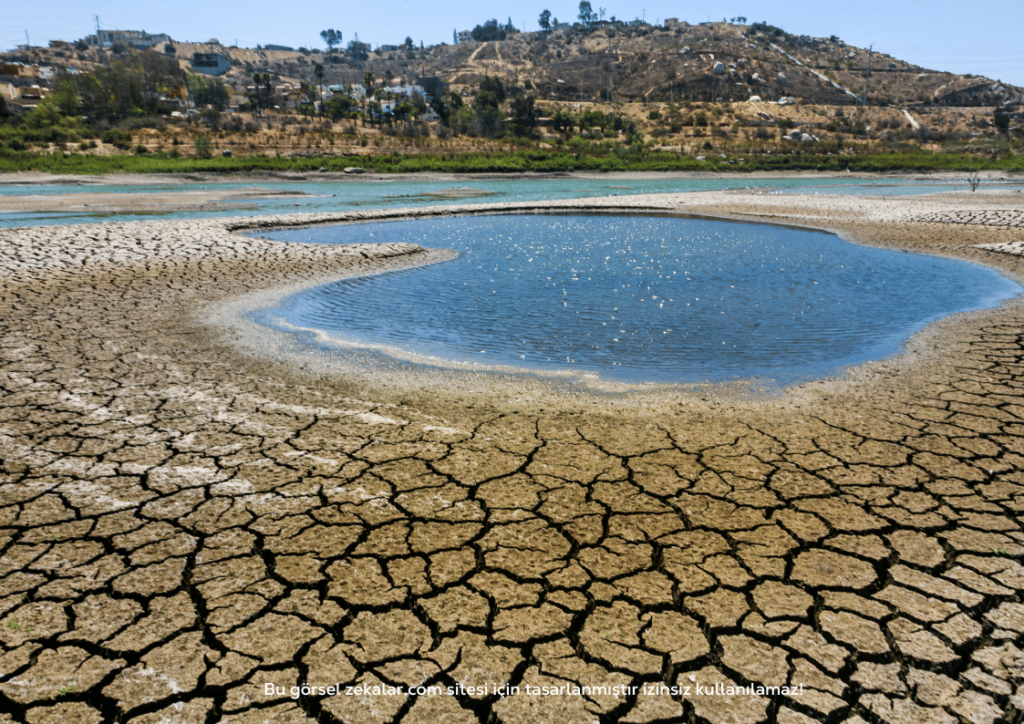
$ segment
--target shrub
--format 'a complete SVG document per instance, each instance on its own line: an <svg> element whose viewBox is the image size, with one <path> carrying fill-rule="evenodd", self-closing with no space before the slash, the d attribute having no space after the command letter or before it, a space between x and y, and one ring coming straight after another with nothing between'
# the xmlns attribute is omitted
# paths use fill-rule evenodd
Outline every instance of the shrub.
<svg viewBox="0 0 1024 724"><path fill-rule="evenodd" d="M214 129L218 129L221 121L221 113L214 107L206 108L199 114L202 121Z"/></svg>
<svg viewBox="0 0 1024 724"><path fill-rule="evenodd" d="M212 158L212 145L209 138L206 136L201 135L196 137L194 144L196 155L202 158Z"/></svg>
<svg viewBox="0 0 1024 724"><path fill-rule="evenodd" d="M102 133L101 139L103 143L113 145L118 148L123 149L129 148L131 143L131 134L120 129L108 129Z"/></svg>
<svg viewBox="0 0 1024 724"><path fill-rule="evenodd" d="M48 141L57 145L62 145L69 142L76 142L80 139L77 134L64 128L55 126L49 129L46 135Z"/></svg>

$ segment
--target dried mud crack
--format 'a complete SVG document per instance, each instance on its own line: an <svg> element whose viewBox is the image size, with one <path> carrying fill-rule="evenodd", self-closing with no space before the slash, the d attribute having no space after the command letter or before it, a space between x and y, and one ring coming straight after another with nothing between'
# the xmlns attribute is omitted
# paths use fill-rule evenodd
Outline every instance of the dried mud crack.
<svg viewBox="0 0 1024 724"><path fill-rule="evenodd" d="M0 721L21 722L660 722L1022 722L1024 714L1024 306L1018 301L937 324L913 341L906 356L760 400L665 392L629 404L548 390L525 402L478 382L448 390L300 369L288 360L255 355L203 321L204 309L261 290L436 260L437 253L402 245L343 247L288 245L238 235L241 220L120 223L0 230ZM1024 258L997 250L1021 242L1021 207L1008 200L815 198L711 193L626 197L546 204L545 208L698 213L830 228L858 242L957 256L1024 278ZM245 219L249 227L394 217L391 212ZM729 686L780 687L769 695L718 694ZM539 205L483 204L466 212L522 211ZM402 212L419 215L456 213L458 206Z"/></svg>

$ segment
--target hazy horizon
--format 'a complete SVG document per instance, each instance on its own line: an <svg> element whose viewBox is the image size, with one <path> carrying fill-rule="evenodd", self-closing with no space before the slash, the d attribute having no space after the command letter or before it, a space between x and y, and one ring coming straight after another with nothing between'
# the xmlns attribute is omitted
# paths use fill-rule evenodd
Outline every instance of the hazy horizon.
<svg viewBox="0 0 1024 724"><path fill-rule="evenodd" d="M342 31L345 45L355 36L375 47L383 43L399 44L409 36L418 44L452 43L453 30L467 30L492 18L529 32L538 30L537 18L545 8L562 22L576 20L579 1L473 2L458 0L439 6L411 0L380 0L371 6L346 7L342 12L322 1L303 6L304 13L281 15L280 6L268 2L208 4L190 0L158 5L107 0L87 4L77 0L41 0L30 5L18 4L5 11L7 19L0 31L0 50L12 50L29 39L32 45L45 45L51 40L74 40L95 33L97 15L103 29L133 29L170 35L176 41L204 42L213 37L225 44L249 47L271 44L324 48L319 32L329 27ZM745 16L748 22L766 21L796 35L837 36L852 45L874 49L931 70L977 74L1024 87L1024 42L1019 32L1024 16L1020 0L988 0L968 5L949 1L906 0L896 3L873 0L857 3L781 3L762 0L740 2L711 16L702 8L697 15L676 3L660 0L616 4L603 0L591 1L595 13L605 7L605 16L628 20L640 18L657 23L671 16L692 23Z"/></svg>

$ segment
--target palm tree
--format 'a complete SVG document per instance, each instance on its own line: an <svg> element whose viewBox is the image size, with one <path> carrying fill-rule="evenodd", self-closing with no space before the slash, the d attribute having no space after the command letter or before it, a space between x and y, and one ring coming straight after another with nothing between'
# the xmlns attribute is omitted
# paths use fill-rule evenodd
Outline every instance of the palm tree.
<svg viewBox="0 0 1024 724"><path fill-rule="evenodd" d="M319 63L315 64L314 72L318 81L319 89L320 111L320 118L323 119L323 89L324 69L323 64Z"/></svg>

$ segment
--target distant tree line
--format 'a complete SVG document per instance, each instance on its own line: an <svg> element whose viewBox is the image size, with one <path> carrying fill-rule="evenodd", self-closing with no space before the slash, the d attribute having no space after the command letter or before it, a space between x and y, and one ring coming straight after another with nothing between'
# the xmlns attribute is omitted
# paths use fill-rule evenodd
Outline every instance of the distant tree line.
<svg viewBox="0 0 1024 724"><path fill-rule="evenodd" d="M487 41L504 40L509 35L519 32L512 24L510 17L507 24L503 26L499 25L496 19L487 20L483 25L476 25L471 32L471 34L474 40L483 42Z"/></svg>
<svg viewBox="0 0 1024 724"><path fill-rule="evenodd" d="M197 106L211 105L222 111L231 97L222 80L186 72L181 69L176 59L157 52L135 52L114 61L107 66L98 68L93 73L65 76L58 81L52 101L63 115L82 115L91 120L114 122L137 116L168 114L173 109L169 101L190 94Z"/></svg>
<svg viewBox="0 0 1024 724"><path fill-rule="evenodd" d="M54 82L52 92L28 113L15 115L0 107L0 145L11 150L25 150L26 143L51 143L60 144L97 138L121 148L128 148L131 140L130 132L117 127L172 113L174 101L191 96L197 106L206 106L217 117L230 101L230 93L220 79L190 73L182 69L174 58L159 52L133 51L90 73L60 75Z"/></svg>

